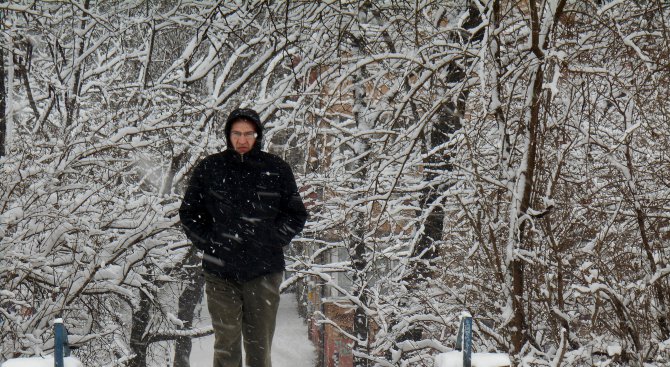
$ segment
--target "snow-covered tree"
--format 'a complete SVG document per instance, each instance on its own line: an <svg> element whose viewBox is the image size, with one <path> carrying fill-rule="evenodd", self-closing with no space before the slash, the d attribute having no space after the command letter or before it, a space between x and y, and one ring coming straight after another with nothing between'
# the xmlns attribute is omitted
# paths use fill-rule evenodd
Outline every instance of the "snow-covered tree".
<svg viewBox="0 0 670 367"><path fill-rule="evenodd" d="M356 365L432 365L432 355L453 348L460 310L475 314L476 350L507 351L519 365L580 365L597 361L633 365L669 362L668 221L669 69L668 4L660 1L533 0L361 1L344 2L239 1L235 2L0 2L2 41L0 48L0 162L4 174L0 184L0 340L2 359L51 350L50 321L62 315L86 365L115 364L142 366L157 356L158 342L175 341L174 365L185 366L191 338L212 332L192 327L193 311L203 293L197 255L181 232L177 212L182 188L198 159L223 148L222 123L225 113L240 105L256 108L266 122L265 147L287 159L294 166L312 217L290 252L290 278L287 283L319 284L356 314L354 325L339 324L316 313L319 323L333 325L353 340Z"/></svg>
<svg viewBox="0 0 670 367"><path fill-rule="evenodd" d="M64 317L74 342L82 346L78 352L86 364L124 363L139 367L155 356L154 343L178 339L187 350L189 338L211 332L190 327L194 307L202 292L197 258L181 232L177 212L181 188L198 158L223 147L221 112L243 103L258 107L268 118L278 98L267 84L292 37L276 37L277 28L264 26L260 19L272 23L273 8L226 6L207 2L183 4L110 2L102 4L57 3L2 5L8 41L3 65L14 71L14 77L3 78L7 83L12 140L7 142L8 154L3 158L1 255L2 358L42 353L51 349L50 321L57 316Z"/></svg>

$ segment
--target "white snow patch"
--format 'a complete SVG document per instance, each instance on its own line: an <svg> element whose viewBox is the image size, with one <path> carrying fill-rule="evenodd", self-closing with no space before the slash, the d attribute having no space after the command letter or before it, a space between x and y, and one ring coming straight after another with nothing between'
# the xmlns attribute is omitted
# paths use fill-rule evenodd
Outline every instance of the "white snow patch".
<svg viewBox="0 0 670 367"><path fill-rule="evenodd" d="M128 135L131 135L139 133L140 131L137 127L129 126L128 127L124 127L118 130L116 134L113 135L110 139L111 142L115 143L119 141L123 138Z"/></svg>
<svg viewBox="0 0 670 367"><path fill-rule="evenodd" d="M599 16L603 14L604 12L608 11L616 6L625 2L627 0L615 0L606 4L599 9L598 9L597 13Z"/></svg>
<svg viewBox="0 0 670 367"><path fill-rule="evenodd" d="M10 209L0 215L0 224L4 224L11 225L16 223L24 217L24 212L22 207L17 207Z"/></svg>
<svg viewBox="0 0 670 367"><path fill-rule="evenodd" d="M10 359L3 363L1 367L54 367L54 360L53 356L48 356L46 357L38 357L20 358ZM83 365L77 358L73 357L64 357L64 367L83 367Z"/></svg>
<svg viewBox="0 0 670 367"><path fill-rule="evenodd" d="M473 353L471 360L471 367L502 367L511 366L511 361L507 354L499 353ZM459 351L450 352L438 354L435 358L434 367L463 367L463 353Z"/></svg>
<svg viewBox="0 0 670 367"><path fill-rule="evenodd" d="M622 353L622 346L618 345L608 345L607 348L607 352L609 356L621 355Z"/></svg>

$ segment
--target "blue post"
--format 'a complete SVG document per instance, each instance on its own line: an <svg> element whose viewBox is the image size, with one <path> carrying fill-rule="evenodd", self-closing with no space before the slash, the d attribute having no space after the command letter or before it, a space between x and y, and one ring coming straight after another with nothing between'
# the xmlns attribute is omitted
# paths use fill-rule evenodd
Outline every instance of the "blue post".
<svg viewBox="0 0 670 367"><path fill-rule="evenodd" d="M457 335L456 350L463 351L463 367L471 367L472 343L472 317L468 312L464 312L461 316L461 321L459 326L459 330Z"/></svg>
<svg viewBox="0 0 670 367"><path fill-rule="evenodd" d="M55 337L54 344L54 361L55 367L64 367L64 357L68 357L70 355L70 351L67 338L67 333L62 319L60 317L54 321L54 333Z"/></svg>
<svg viewBox="0 0 670 367"><path fill-rule="evenodd" d="M463 367L471 367L472 342L472 317L468 315L463 317L464 330L463 345Z"/></svg>

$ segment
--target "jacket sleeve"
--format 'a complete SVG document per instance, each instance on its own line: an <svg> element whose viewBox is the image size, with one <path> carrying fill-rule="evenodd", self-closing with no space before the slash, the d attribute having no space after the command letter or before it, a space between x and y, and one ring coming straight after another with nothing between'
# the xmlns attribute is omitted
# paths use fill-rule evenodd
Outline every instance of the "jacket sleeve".
<svg viewBox="0 0 670 367"><path fill-rule="evenodd" d="M208 240L212 225L212 218L206 208L207 192L207 188L204 182L204 164L200 163L195 169L186 190L179 212L182 226L187 237L198 249L205 251L210 247L209 240Z"/></svg>
<svg viewBox="0 0 670 367"><path fill-rule="evenodd" d="M288 245L295 236L302 231L308 216L308 214L298 190L294 176L288 164L285 164L282 174L283 187L278 216L275 221L278 236L283 247Z"/></svg>

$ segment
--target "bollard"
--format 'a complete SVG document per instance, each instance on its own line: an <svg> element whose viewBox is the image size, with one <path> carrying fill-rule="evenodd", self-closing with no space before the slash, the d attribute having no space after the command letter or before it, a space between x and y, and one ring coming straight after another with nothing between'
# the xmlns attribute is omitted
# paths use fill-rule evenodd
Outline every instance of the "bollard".
<svg viewBox="0 0 670 367"><path fill-rule="evenodd" d="M472 357L472 316L466 312L461 313L461 320L457 337L456 345L456 349L462 351L463 355L463 367L471 367Z"/></svg>
<svg viewBox="0 0 670 367"><path fill-rule="evenodd" d="M59 318L54 320L54 333L55 337L54 344L54 361L55 367L64 367L64 357L70 356L70 349L68 343L67 336L67 332L63 323L63 318Z"/></svg>

